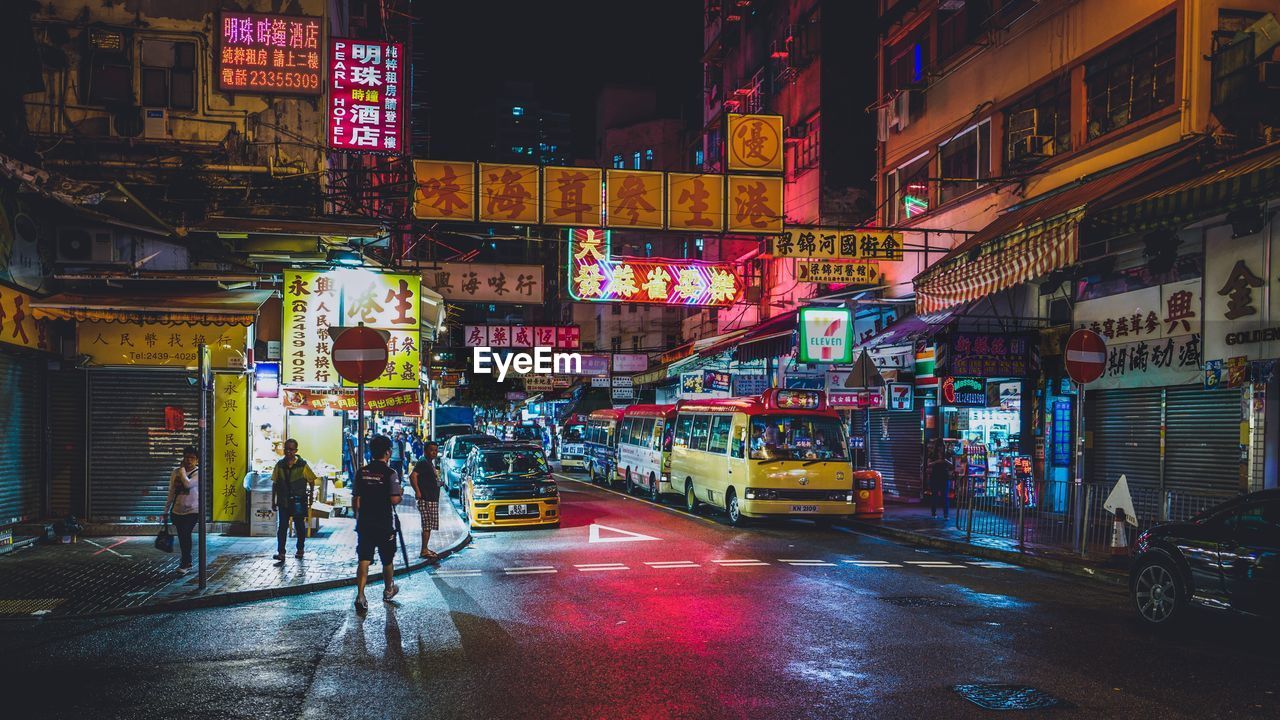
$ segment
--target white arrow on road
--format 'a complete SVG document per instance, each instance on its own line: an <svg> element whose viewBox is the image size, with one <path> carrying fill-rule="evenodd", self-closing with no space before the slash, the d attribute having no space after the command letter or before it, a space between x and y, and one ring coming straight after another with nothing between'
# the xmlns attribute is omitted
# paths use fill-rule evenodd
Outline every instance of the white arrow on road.
<svg viewBox="0 0 1280 720"><path fill-rule="evenodd" d="M659 538L596 524L592 524L589 529L589 543L624 542L648 541L661 540ZM601 537L600 530L603 530L618 534L618 536L606 537Z"/></svg>

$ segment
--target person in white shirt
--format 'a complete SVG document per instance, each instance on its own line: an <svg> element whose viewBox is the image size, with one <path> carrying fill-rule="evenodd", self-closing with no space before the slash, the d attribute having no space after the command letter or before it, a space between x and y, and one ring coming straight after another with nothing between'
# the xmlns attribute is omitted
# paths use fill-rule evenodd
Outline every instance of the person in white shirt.
<svg viewBox="0 0 1280 720"><path fill-rule="evenodd" d="M183 459L181 464L172 471L166 502L166 506L170 507L171 520L177 531L181 552L181 561L177 573L184 574L190 572L192 565L193 530L198 520L199 498L199 454L195 447L188 446L183 449Z"/></svg>

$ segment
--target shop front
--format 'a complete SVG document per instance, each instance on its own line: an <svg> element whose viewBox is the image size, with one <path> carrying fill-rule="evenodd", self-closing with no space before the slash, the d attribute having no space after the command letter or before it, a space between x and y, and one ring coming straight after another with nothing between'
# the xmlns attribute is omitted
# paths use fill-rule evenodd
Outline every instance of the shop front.
<svg viewBox="0 0 1280 720"><path fill-rule="evenodd" d="M32 520L43 514L46 494L45 477L46 446L45 436L47 375L51 346L45 323L33 318L31 311L32 295L0 285L0 392L5 398L4 409L0 416L0 442L4 443L5 452L0 453L0 537L9 538L8 527Z"/></svg>

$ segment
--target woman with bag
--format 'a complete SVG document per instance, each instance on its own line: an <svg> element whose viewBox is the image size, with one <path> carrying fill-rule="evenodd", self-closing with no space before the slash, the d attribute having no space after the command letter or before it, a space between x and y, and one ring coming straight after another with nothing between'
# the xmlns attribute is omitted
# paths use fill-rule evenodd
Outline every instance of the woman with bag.
<svg viewBox="0 0 1280 720"><path fill-rule="evenodd" d="M181 575L187 574L192 569L192 560L193 530L198 520L199 494L198 466L199 456L196 448L190 446L183 448L183 459L181 464L173 470L170 480L167 501L170 511L171 520L177 531L181 552L181 561L177 572Z"/></svg>

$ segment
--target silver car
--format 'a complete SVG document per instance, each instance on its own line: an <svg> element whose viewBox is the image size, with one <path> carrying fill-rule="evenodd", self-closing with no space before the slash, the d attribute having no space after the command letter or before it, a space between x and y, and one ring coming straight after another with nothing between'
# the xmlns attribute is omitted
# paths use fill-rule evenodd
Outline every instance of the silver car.
<svg viewBox="0 0 1280 720"><path fill-rule="evenodd" d="M466 434L452 436L442 444L440 455L442 475L447 489L450 494L456 494L461 485L462 475L468 456L473 448L479 445L489 445L501 442L497 437L485 434Z"/></svg>

